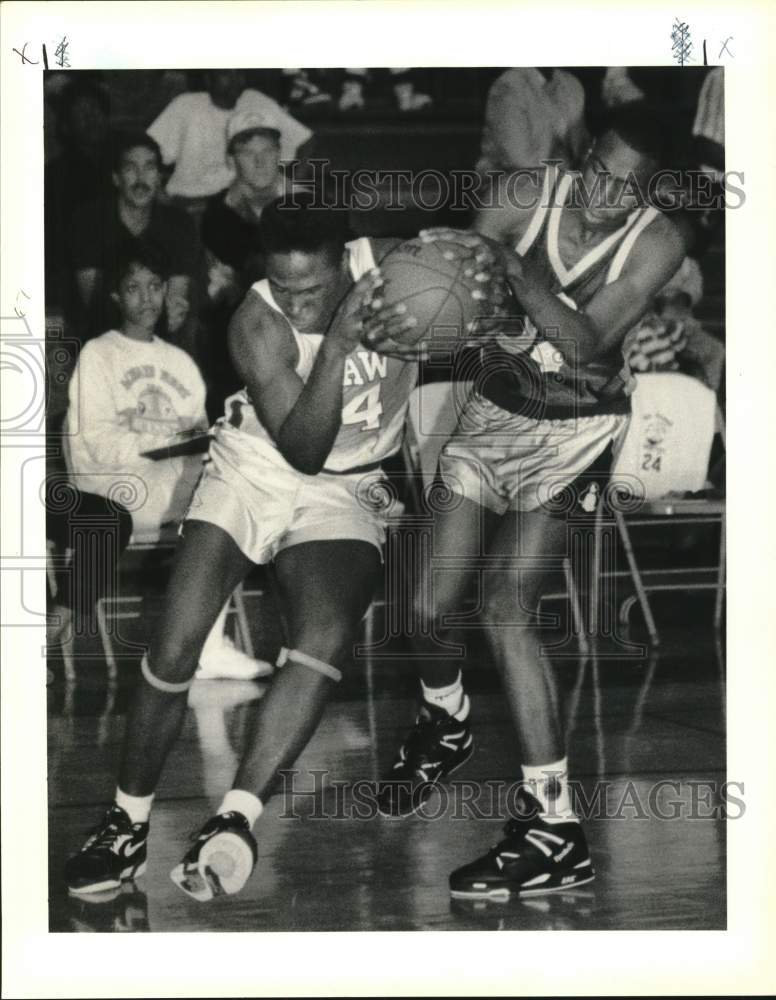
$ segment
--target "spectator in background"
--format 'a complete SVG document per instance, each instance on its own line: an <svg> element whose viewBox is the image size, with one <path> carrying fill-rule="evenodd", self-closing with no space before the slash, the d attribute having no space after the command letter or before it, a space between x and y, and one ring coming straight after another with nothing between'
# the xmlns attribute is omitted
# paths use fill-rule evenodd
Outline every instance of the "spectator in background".
<svg viewBox="0 0 776 1000"><path fill-rule="evenodd" d="M162 165L159 147L146 133L140 132L121 136L115 144L112 179L115 190L113 194L84 206L74 215L71 260L82 310L85 339L117 324L116 306L104 284L104 273L115 265L117 249L127 237L141 237L158 245L170 260L171 274L167 287L162 333L169 339L175 339L195 355L195 320L192 307L201 252L195 227L187 215L179 209L159 202Z"/></svg>
<svg viewBox="0 0 776 1000"><path fill-rule="evenodd" d="M270 121L280 134L280 160L294 159L301 146L312 137L311 130L286 113L274 100L257 90L245 88L245 76L241 70L209 70L205 75L207 91L182 94L174 98L150 126L148 132L159 145L165 165L175 165L167 186L168 195L180 200L184 207L198 215L205 209L205 200L228 187L233 179L233 167L227 160L227 124L232 112L253 112Z"/></svg>
<svg viewBox="0 0 776 1000"><path fill-rule="evenodd" d="M700 322L693 314L693 308L703 296L703 281L698 262L686 256L681 267L655 298L652 308L629 334L624 343L623 353L632 372L676 371L697 378L716 392L720 390L725 357L724 345L704 330Z"/></svg>
<svg viewBox="0 0 776 1000"><path fill-rule="evenodd" d="M69 234L74 210L87 202L111 192L109 101L107 92L94 81L77 77L68 81L49 99L56 121L59 152L46 163L44 178L45 272L47 314L70 319L77 305L71 272L67 266L69 250Z"/></svg>
<svg viewBox="0 0 776 1000"><path fill-rule="evenodd" d="M722 178L725 166L724 97L724 69L719 66L710 70L705 78L700 93L692 133L695 144L696 159L702 170L712 176L718 183Z"/></svg>
<svg viewBox="0 0 776 1000"><path fill-rule="evenodd" d="M576 166L587 144L587 133L584 121L584 90L580 82L570 73L560 69L510 68L496 79L489 91L486 105L480 157L475 168L481 173L492 171L507 171L540 166L545 159L558 159L565 168Z"/></svg>
<svg viewBox="0 0 776 1000"><path fill-rule="evenodd" d="M603 103L606 108L611 108L625 104L642 101L645 99L645 92L632 80L627 67L609 67L606 71L602 84L601 93Z"/></svg>
<svg viewBox="0 0 776 1000"><path fill-rule="evenodd" d="M690 216L692 227L692 254L699 258L720 235L724 224L723 191L722 183L725 167L724 94L724 67L715 67L709 71L705 78L700 92L692 130L692 158L696 166L712 180L711 200L717 199L716 203L696 206Z"/></svg>
<svg viewBox="0 0 776 1000"><path fill-rule="evenodd" d="M163 253L154 244L141 240L127 240L114 255L114 267L108 284L118 309L119 324L83 346L71 380L66 428L70 470L78 489L109 498L118 492L137 491L137 502L131 505L132 532L158 536L162 525L180 521L188 507L202 468L202 455L188 455L154 460L145 453L181 441L181 436L206 429L205 386L196 363L183 350L159 339L154 332L165 303L169 273ZM226 676L251 679L272 668L241 653L224 637L225 607L210 634L203 653L199 676Z"/></svg>
<svg viewBox="0 0 776 1000"><path fill-rule="evenodd" d="M273 116L253 111L235 111L227 123L227 161L235 177L228 188L209 199L202 219L202 234L208 274L206 327L207 333L203 366L208 382L208 412L212 420L222 415L224 399L240 387L240 382L229 357L227 342L227 327L233 312L253 283L264 277L264 261L258 226L263 207L293 187L280 168L280 132L275 125Z"/></svg>

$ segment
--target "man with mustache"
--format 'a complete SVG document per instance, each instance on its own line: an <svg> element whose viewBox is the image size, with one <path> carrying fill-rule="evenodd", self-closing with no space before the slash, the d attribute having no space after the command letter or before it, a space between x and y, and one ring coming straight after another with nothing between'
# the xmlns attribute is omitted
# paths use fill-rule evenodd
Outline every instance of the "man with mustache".
<svg viewBox="0 0 776 1000"><path fill-rule="evenodd" d="M201 259L201 251L195 227L188 215L178 208L160 203L158 199L162 180L162 161L159 147L151 137L142 132L121 135L114 146L112 178L116 193L115 197L92 202L76 212L73 219L72 258L79 298L83 310L79 332L85 340L116 325L115 307L102 278L115 263L117 249L128 237L141 238L158 246L170 262L170 274L160 332L193 353L195 322L193 312L195 275Z"/></svg>

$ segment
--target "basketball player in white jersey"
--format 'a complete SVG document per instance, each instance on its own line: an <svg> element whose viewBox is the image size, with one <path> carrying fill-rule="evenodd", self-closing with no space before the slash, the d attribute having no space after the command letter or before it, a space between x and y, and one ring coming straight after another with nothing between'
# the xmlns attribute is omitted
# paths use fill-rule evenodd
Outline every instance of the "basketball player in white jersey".
<svg viewBox="0 0 776 1000"><path fill-rule="evenodd" d="M571 806L566 753L551 665L541 654L541 634L536 622L539 600L568 550L567 519L595 509L613 453L628 422L628 373L623 370L622 341L684 258L683 242L669 217L639 203L633 181L644 191L660 157L660 136L651 115L632 110L614 115L591 149L582 174L564 172L554 166L503 180L501 206L480 212L474 227L502 256L509 284L527 318L523 336L499 336L486 350L454 434L442 450L438 476L455 498L434 516L433 565L426 566L418 588L416 613L433 637L444 638L443 622L459 610L472 574L432 573L449 558L480 560L482 624L503 682L521 753L523 790L520 815L507 823L505 839L489 853L452 873L449 885L454 896L496 897L566 888L594 878L584 834ZM421 671L423 700L418 718L381 790L380 811L393 816L416 811L435 783L461 765L473 752L468 707L458 664L440 658L424 660ZM450 254L475 243L474 237L433 230L425 237L447 241Z"/></svg>
<svg viewBox="0 0 776 1000"><path fill-rule="evenodd" d="M415 324L400 306L379 306L373 295L382 282L376 264L400 240L347 239L345 211L315 208L309 195L295 194L288 208L278 200L265 207L260 224L268 277L252 287L229 328L231 353L246 388L226 401L226 416L217 423L210 456L185 521L161 621L142 664L142 679L129 715L115 800L100 826L65 868L70 892L87 893L119 885L144 870L152 798L166 758L181 729L200 648L226 598L254 565L272 562L285 613L288 647L281 650L276 673L262 702L233 786L171 877L186 892L198 901L239 891L253 869L258 851L251 831L282 769L291 767L317 726L329 693L339 679L380 572L385 519L370 503L370 486L381 480L380 463L399 448L408 397L417 379L417 361L383 357L360 345L364 317L379 323L390 337ZM481 298L481 282L471 292Z"/></svg>

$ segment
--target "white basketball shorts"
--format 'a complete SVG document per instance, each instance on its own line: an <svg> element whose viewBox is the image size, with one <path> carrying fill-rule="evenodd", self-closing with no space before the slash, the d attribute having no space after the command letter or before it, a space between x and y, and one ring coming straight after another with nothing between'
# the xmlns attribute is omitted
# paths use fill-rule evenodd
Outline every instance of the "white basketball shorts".
<svg viewBox="0 0 776 1000"><path fill-rule="evenodd" d="M551 513L559 511L559 496L573 487L579 490L578 504L586 511L590 489L600 496L601 481L606 479L612 459L622 442L629 418L622 414L607 414L559 420L538 420L508 412L477 393L473 393L465 405L455 432L442 449L439 461L439 475L451 491L500 514L510 510L532 511L542 508ZM607 453L606 469L601 468L601 458Z"/></svg>
<svg viewBox="0 0 776 1000"><path fill-rule="evenodd" d="M230 535L245 555L256 564L269 563L280 550L304 542L338 539L362 540L374 545L382 552L389 506L382 473L378 470L362 473L304 475L291 468L271 445L228 425L219 427L210 449L210 455L184 520L197 520L215 524Z"/></svg>

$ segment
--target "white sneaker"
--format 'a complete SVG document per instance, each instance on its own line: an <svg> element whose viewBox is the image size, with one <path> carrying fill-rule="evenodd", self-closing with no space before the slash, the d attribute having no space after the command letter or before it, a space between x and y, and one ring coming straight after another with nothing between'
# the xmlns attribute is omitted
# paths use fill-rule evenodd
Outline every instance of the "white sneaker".
<svg viewBox="0 0 776 1000"><path fill-rule="evenodd" d="M365 105L363 93L363 87L361 81L347 80L343 84L342 92L338 104L339 110L343 111L352 110L363 109Z"/></svg>
<svg viewBox="0 0 776 1000"><path fill-rule="evenodd" d="M270 675L274 671L273 665L266 661L254 659L236 648L230 637L224 636L223 641L219 646L211 651L204 651L194 679L215 679L252 680Z"/></svg>
<svg viewBox="0 0 776 1000"><path fill-rule="evenodd" d="M410 112L420 110L429 107L433 104L433 100L430 95L416 91L412 83L407 82L394 85L394 91L400 112Z"/></svg>

